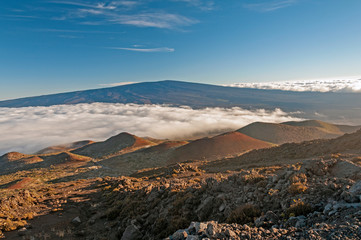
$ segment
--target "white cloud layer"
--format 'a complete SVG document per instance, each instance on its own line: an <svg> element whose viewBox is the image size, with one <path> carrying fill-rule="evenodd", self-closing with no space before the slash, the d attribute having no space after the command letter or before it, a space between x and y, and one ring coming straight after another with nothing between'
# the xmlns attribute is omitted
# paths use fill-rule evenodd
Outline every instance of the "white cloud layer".
<svg viewBox="0 0 361 240"><path fill-rule="evenodd" d="M0 155L12 151L17 151L25 153L33 153L45 147L59 144L88 139L98 141L103 140L124 131L140 136L147 136L155 138L181 139L199 137L209 134L216 134L240 128L255 121L280 122L300 119L278 109L273 111L259 110L250 111L236 107L227 109L221 108L208 108L196 110L188 107L174 107L162 105L111 104L107 103L92 103L94 104L61 105L46 107L0 108L0 131L3 135L0 139Z"/></svg>
<svg viewBox="0 0 361 240"><path fill-rule="evenodd" d="M122 86L132 84L138 83L136 82L119 82L117 83L113 83L99 84L97 85L104 87L109 87Z"/></svg>
<svg viewBox="0 0 361 240"><path fill-rule="evenodd" d="M301 91L324 92L361 92L361 79L357 78L344 80L332 80L328 79L324 80L313 80L293 81L273 82L251 83L235 83L226 86L245 88L268 89L273 89L291 91Z"/></svg>

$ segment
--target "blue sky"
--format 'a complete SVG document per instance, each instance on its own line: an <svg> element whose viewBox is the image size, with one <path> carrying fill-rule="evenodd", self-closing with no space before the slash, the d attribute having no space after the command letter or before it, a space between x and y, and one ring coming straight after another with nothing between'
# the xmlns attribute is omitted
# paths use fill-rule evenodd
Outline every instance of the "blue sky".
<svg viewBox="0 0 361 240"><path fill-rule="evenodd" d="M202 0L130 0L96 1L74 0L65 1L55 0L0 0L0 99L6 99L50 93L103 87L113 83L153 81L168 79L219 84L226 84L238 82L259 82L325 78L361 75L361 22L360 17L361 1L357 0Z"/></svg>

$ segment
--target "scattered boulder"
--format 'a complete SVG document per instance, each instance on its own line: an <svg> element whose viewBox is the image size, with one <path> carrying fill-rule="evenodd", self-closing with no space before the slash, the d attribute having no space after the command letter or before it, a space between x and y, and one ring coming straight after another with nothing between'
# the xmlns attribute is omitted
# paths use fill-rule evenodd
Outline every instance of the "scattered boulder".
<svg viewBox="0 0 361 240"><path fill-rule="evenodd" d="M82 223L82 222L79 216L76 217L71 221L73 225L78 226Z"/></svg>
<svg viewBox="0 0 361 240"><path fill-rule="evenodd" d="M188 237L188 233L184 230L179 230L173 234L171 238L173 240L184 240Z"/></svg>
<svg viewBox="0 0 361 240"><path fill-rule="evenodd" d="M349 192L353 194L357 194L360 195L361 193L361 180L359 181L357 181L349 190Z"/></svg>
<svg viewBox="0 0 361 240"><path fill-rule="evenodd" d="M28 229L24 227L18 230L18 235L21 236L26 236L28 232Z"/></svg>
<svg viewBox="0 0 361 240"><path fill-rule="evenodd" d="M142 238L142 234L137 226L136 226L132 223L126 228L121 238L121 240L141 240Z"/></svg>

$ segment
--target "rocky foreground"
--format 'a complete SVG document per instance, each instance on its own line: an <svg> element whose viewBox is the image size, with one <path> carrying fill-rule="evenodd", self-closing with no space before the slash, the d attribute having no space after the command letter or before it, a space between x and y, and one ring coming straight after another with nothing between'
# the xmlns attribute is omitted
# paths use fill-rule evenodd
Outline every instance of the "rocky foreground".
<svg viewBox="0 0 361 240"><path fill-rule="evenodd" d="M52 169L52 175L46 171L37 170L35 176L44 175L42 185L29 178L9 186L0 199L0 231L4 232L7 239L56 239L113 240L167 239L171 240L200 239L361 239L361 132L334 140L329 140L287 145L274 148L254 151L234 159L218 161L211 167L209 162L197 162L179 163L171 166L139 171L131 177L95 177L101 173L101 168L85 165L76 168L72 165L65 165L69 168L66 176L59 178L65 168L60 166ZM32 184L29 190L22 188L27 184ZM240 167L247 157L250 162ZM299 155L293 154L297 147L300 151ZM323 151L331 152L326 148L333 148L332 154ZM257 164L252 167L252 158ZM10 178L10 174L1 178ZM69 173L77 171L74 176Z"/></svg>
<svg viewBox="0 0 361 240"><path fill-rule="evenodd" d="M117 239L158 239L165 238L177 240L186 239L354 239L361 238L361 206L360 202L361 188L361 167L349 161L331 158L327 160L311 160L284 168L277 167L253 169L226 176L218 175L210 177L204 176L200 179L191 175L204 175L190 166L185 165L173 170L176 176L170 179L166 176L155 183L148 180L139 185L139 179L126 178L113 180L108 191L108 201L98 208L107 208L105 215L93 216L91 222L95 228L97 221L103 217L111 227L107 230L103 229L96 229L88 239L99 239L95 235L101 231L109 238Z"/></svg>
<svg viewBox="0 0 361 240"><path fill-rule="evenodd" d="M361 206L360 202L361 190L361 167L356 163L361 159L353 157L351 162L338 155L333 155L326 159L309 159L294 165L266 167L219 174L206 173L193 164L180 164L168 169L158 176L141 178L127 177L112 178L108 177L92 180L92 189L99 189L88 201L78 203L79 212L68 219L67 232L59 225L54 234L48 233L47 238L36 232L36 226L26 225L17 232L24 239L171 239L175 240L188 239L361 239ZM4 198L1 203L1 218L12 208L23 209L20 214L30 219L22 205L29 204L36 216L38 201L35 194L25 193L27 199L32 203L23 203L23 198L17 198L18 202ZM54 194L50 201L54 209L60 204L66 211L68 196ZM74 184L58 183L75 192ZM86 179L80 182L90 187ZM17 215L20 221L27 220ZM11 211L15 216L17 211ZM61 231L62 235L55 235ZM58 211L53 209L52 214Z"/></svg>

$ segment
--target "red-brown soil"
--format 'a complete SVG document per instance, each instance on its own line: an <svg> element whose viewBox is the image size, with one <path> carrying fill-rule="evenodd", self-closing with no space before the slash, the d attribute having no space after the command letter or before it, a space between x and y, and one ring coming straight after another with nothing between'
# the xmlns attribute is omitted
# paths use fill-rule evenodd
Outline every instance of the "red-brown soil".
<svg viewBox="0 0 361 240"><path fill-rule="evenodd" d="M31 155L25 154L17 152L10 152L0 157L0 160L3 161L11 162L26 158L29 158L33 156Z"/></svg>
<svg viewBox="0 0 361 240"><path fill-rule="evenodd" d="M318 139L328 139L338 137L346 133L351 133L358 130L361 127L357 126L350 126L336 125L320 121L308 120L309 121L297 122L273 123L257 122L253 123L242 128L237 131L245 134L254 138L273 143L278 144L308 141Z"/></svg>
<svg viewBox="0 0 361 240"><path fill-rule="evenodd" d="M182 146L188 143L187 141L166 141L168 142L164 142L155 146L154 146L140 150L145 153L157 152L161 152L166 151L170 149Z"/></svg>
<svg viewBox="0 0 361 240"><path fill-rule="evenodd" d="M209 138L203 138L192 142L176 149L175 150L169 161L169 163L181 162L191 160L204 160L211 161L219 158L228 157L241 154L249 150L256 149L265 148L273 146L273 144L259 140L238 132L232 132Z"/></svg>
<svg viewBox="0 0 361 240"><path fill-rule="evenodd" d="M7 189L20 189L24 188L28 185L32 183L34 180L33 178L27 177L25 178L24 178L16 183L8 187Z"/></svg>
<svg viewBox="0 0 361 240"><path fill-rule="evenodd" d="M66 151L70 151L75 149L91 144L96 142L90 140L86 140L84 141L79 141L67 144L64 144L55 146L51 146L43 149L35 153L36 154L50 154L62 152Z"/></svg>
<svg viewBox="0 0 361 240"><path fill-rule="evenodd" d="M97 142L72 151L72 152L76 154L95 158L99 158L116 154L122 151L130 151L138 149L142 147L148 146L155 145L155 143L128 133L124 132L110 138L103 142Z"/></svg>

